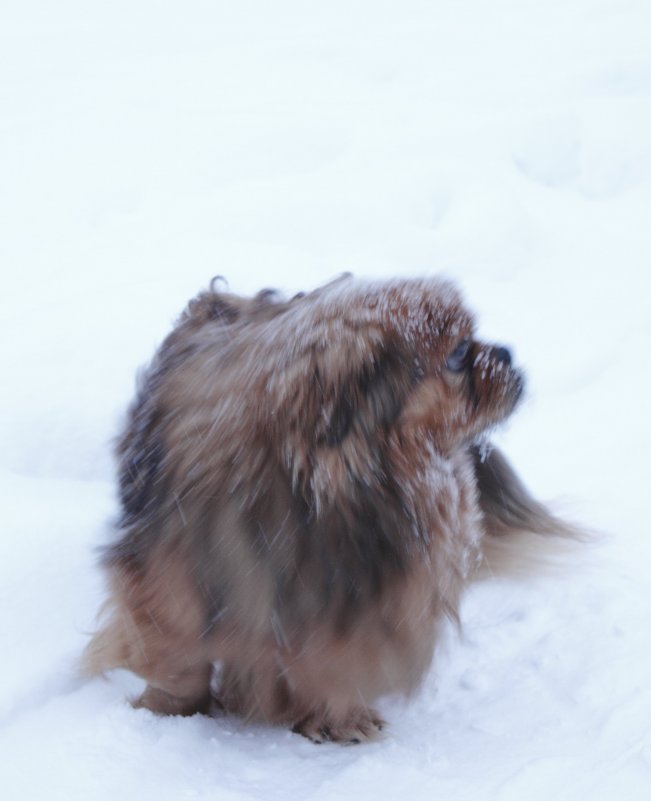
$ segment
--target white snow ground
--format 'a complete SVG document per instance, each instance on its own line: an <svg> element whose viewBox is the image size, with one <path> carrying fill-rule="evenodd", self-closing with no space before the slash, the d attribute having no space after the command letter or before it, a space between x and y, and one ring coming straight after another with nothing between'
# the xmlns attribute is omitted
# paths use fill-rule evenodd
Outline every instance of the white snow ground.
<svg viewBox="0 0 651 801"><path fill-rule="evenodd" d="M651 798L651 541L648 518L651 368L651 7L647 0L428 0L299 2L115 0L110 2L5 0L0 5L0 262L2 266L0 394L0 644L0 793L3 799L123 799L455 799L636 801ZM385 741L361 747L316 746L285 731L202 717L160 719L125 702L137 681L125 675L84 683L73 672L103 593L93 549L104 540L115 506L110 446L132 392L134 375L190 295L220 273L240 292L272 285L291 291L314 286L346 269L368 276L445 272L460 282L486 336L512 343L529 374L529 399L499 438L537 495L562 499L567 514L608 535L600 546L580 552L565 575L477 585L463 604L464 637L451 634L421 692L411 701L386 700L380 707L392 724Z"/></svg>

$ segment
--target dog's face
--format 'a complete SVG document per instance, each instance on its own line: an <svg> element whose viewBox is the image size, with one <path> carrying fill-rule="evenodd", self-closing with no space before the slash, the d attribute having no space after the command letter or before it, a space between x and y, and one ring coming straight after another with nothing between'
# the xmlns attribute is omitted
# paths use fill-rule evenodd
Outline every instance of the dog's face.
<svg viewBox="0 0 651 801"><path fill-rule="evenodd" d="M484 343L474 338L472 328L463 325L458 334L443 337L444 353L423 377L420 385L416 385L407 402L405 413L411 423L426 427L442 449L452 448L471 441L510 415L522 395L524 384L523 374L512 366L511 354L507 348Z"/></svg>
<svg viewBox="0 0 651 801"><path fill-rule="evenodd" d="M280 395L290 412L289 426L298 429L317 448L345 447L348 438L378 441L394 430L400 436L428 439L442 454L470 442L509 415L523 394L523 375L513 367L508 349L476 340L474 318L464 306L456 290L447 282L432 280L419 282L405 282L379 288L350 286L345 282L329 291L327 287L314 296L300 297L286 313L301 319L305 327L277 326L292 342L283 344L279 335L277 345L292 353L291 370L283 370L283 376L296 375L299 381L286 383Z"/></svg>

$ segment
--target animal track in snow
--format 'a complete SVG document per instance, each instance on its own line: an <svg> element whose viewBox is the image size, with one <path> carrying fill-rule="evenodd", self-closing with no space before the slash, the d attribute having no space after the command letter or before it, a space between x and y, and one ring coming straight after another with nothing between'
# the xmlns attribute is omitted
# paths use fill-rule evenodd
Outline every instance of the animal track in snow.
<svg viewBox="0 0 651 801"><path fill-rule="evenodd" d="M513 151L513 163L523 175L535 183L554 189L570 188L587 199L606 199L619 195L637 183L648 162L635 155L636 148L632 146L630 151L623 148L618 136L605 133L594 136L595 126L588 126L592 133L589 137L581 134L578 119L571 117L557 117L540 120L530 125Z"/></svg>

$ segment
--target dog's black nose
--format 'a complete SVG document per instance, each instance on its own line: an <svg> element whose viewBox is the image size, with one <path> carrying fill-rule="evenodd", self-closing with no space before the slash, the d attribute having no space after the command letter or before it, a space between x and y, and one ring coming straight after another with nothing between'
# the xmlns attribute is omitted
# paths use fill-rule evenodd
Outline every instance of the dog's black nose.
<svg viewBox="0 0 651 801"><path fill-rule="evenodd" d="M507 367L511 366L512 360L511 353L507 348L503 347L498 347L494 349L493 354L494 357L497 362L505 364Z"/></svg>

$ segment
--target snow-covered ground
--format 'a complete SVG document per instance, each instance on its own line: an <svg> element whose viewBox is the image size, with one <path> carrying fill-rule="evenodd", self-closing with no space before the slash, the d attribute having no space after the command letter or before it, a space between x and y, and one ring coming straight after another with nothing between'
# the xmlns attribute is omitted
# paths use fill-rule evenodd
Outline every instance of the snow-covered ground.
<svg viewBox="0 0 651 801"><path fill-rule="evenodd" d="M111 2L4 0L0 5L0 499L0 793L3 799L108 799L453 799L639 801L651 798L651 534L648 523L651 368L651 8L648 0L331 0L319 3L282 0L115 0ZM481 322L482 335L511 343L529 375L529 398L499 439L537 495L558 500L568 516L604 533L602 544L581 550L565 574L475 585L463 606L464 634L451 633L420 693L410 701L386 700L380 707L392 724L385 741L361 747L315 746L295 734L227 719L160 719L126 704L138 681L126 675L82 683L74 669L103 593L93 549L105 539L115 506L111 445L132 392L135 369L147 359L188 297L219 273L239 292L272 285L288 291L311 287L345 270L368 276L444 272L459 282Z"/></svg>

